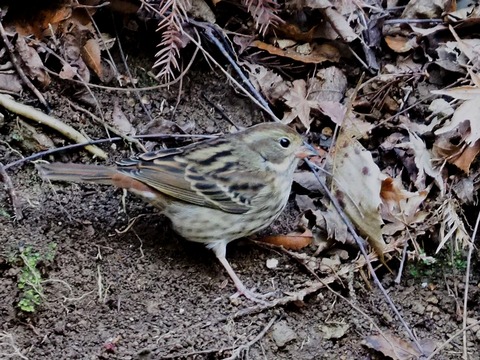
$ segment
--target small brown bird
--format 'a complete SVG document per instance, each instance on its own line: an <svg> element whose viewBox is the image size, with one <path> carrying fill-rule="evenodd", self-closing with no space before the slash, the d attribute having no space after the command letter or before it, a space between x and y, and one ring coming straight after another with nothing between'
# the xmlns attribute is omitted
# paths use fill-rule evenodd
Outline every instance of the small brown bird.
<svg viewBox="0 0 480 360"><path fill-rule="evenodd" d="M254 301L261 301L257 295L246 288L225 258L227 244L233 240L248 236L268 226L280 215L288 200L294 172L300 158L316 154L312 148L304 144L300 135L286 125L275 123L263 123L233 134L192 144L184 147L151 152L119 162L113 167L90 165L55 163L38 165L41 174L45 179L106 184L112 184L140 196L157 207L171 220L174 230L188 240L203 243L214 252L234 282L239 293Z"/></svg>

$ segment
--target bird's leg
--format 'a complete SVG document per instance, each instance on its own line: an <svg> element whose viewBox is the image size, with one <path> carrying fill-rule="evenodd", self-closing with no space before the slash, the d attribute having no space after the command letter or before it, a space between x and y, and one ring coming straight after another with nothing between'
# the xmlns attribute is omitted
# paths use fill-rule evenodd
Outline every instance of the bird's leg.
<svg viewBox="0 0 480 360"><path fill-rule="evenodd" d="M210 248L214 251L216 256L227 272L233 281L236 287L239 294L244 296L250 300L260 303L264 304L266 303L263 299L267 297L272 296L273 293L269 293L264 295L258 294L251 290L246 287L237 275L229 263L225 256L226 252L226 246L227 242L221 241L223 242L217 242L213 244L210 244L209 248Z"/></svg>

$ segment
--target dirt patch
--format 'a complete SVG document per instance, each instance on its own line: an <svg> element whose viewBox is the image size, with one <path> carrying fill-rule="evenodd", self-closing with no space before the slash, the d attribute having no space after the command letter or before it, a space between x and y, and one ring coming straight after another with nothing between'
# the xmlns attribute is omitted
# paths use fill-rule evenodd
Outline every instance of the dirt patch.
<svg viewBox="0 0 480 360"><path fill-rule="evenodd" d="M109 187L43 183L31 164L8 171L24 208L24 220L16 221L8 216L12 214L8 194L0 192L1 225L0 292L0 325L4 336L0 340L0 357L13 352L15 347L29 359L154 359L165 358L220 359L230 356L233 350L252 342L240 355L252 359L371 359L373 355L362 343L367 335L377 333L374 323L382 330L406 339L404 331L378 290L370 290L362 277L352 274L351 284L339 283L333 287L349 299L349 304L325 288L299 302L238 317L238 311L254 305L245 299L229 300L235 288L212 252L200 245L181 240L169 227L167 220L139 199L128 195L123 206L123 192ZM462 306L463 274L447 264L421 272L412 264L401 285L395 285L390 275L383 276L383 282L406 320L420 338L427 338L441 344L461 328L460 310ZM193 133L215 133L231 128L205 100L203 95L221 105L236 124L245 127L265 120L252 103L234 92L221 76L205 70L191 72L185 80L178 106L175 90L148 93L146 104L154 117L176 122L180 127ZM239 276L249 286L264 292L275 290L294 292L306 286L315 279L292 258L278 251L261 248L239 240L228 247L228 257ZM36 267L41 275L42 298L32 314L21 311L17 305L24 293L18 287L25 264L19 256L25 249L41 255ZM94 138L106 137L102 127L89 121L87 117L71 109L61 91L57 88L48 94L54 114ZM111 111L111 104L117 101L134 126L140 129L146 120L133 94L96 92L105 111ZM5 164L18 158L17 150L24 152L19 141L11 137L14 121L10 118L0 130L0 151ZM480 279L478 271L474 271L471 280L468 317L474 322L480 318ZM296 225L297 211L292 200L283 216L265 232L291 231ZM73 151L49 156L46 160L95 163L86 152ZM461 336L446 346L437 359L461 359ZM126 144L103 145L113 160L132 155L135 151ZM468 331L469 351L474 354L480 345L480 328ZM279 260L278 268L268 269L265 263L271 257ZM273 325L257 341L253 341L273 318ZM342 336L331 336L331 329L344 328ZM63 139L43 129L59 145ZM167 145L181 144L170 140Z"/></svg>

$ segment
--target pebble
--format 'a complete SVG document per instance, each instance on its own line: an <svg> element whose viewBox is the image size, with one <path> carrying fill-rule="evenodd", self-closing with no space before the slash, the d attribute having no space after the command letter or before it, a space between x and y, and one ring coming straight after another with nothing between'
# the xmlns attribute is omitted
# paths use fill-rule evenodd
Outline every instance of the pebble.
<svg viewBox="0 0 480 360"><path fill-rule="evenodd" d="M297 335L284 321L278 323L273 326L272 337L275 343L279 348L284 346L291 341L296 339Z"/></svg>
<svg viewBox="0 0 480 360"><path fill-rule="evenodd" d="M412 307L412 311L416 313L421 315L425 313L425 306L419 303L415 302Z"/></svg>

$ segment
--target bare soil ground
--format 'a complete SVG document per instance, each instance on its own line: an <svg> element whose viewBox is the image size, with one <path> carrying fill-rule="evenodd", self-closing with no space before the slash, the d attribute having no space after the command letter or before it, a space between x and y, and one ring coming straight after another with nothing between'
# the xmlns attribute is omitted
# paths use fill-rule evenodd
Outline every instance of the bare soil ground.
<svg viewBox="0 0 480 360"><path fill-rule="evenodd" d="M180 238L169 228L168 221L140 200L128 194L123 208L121 191L110 187L69 184L49 184L42 181L31 164L9 170L18 196L24 205L24 220L13 220L8 193L0 192L0 357L7 358L17 350L26 359L223 359L233 355L251 359L373 359L382 357L361 344L367 336L378 333L378 329L407 339L406 334L379 291L357 273L352 275L351 284L337 282L333 287L349 299L349 304L326 288L300 302L254 312L240 313L254 304L243 298L230 300L235 288L211 251ZM454 265L440 262L430 268L410 263L400 285L395 285L392 274L384 274L382 280L400 311L420 339L432 339L439 345L460 329L464 273ZM147 93L147 105L155 117L174 121L191 133L214 133L228 130L229 126L204 99L203 95L221 105L229 117L239 125L246 126L266 120L251 103L234 92L222 76L205 69L197 69L185 77L178 107L174 110L178 88ZM229 245L228 258L245 283L263 293L276 289L289 293L304 287L314 279L296 260L278 251L259 247L244 240ZM17 305L23 294L18 285L24 265L17 254L29 247L43 256L37 267L41 271L43 293L40 305L31 314L20 311ZM70 107L65 100L70 97L58 87L47 94L54 114L95 139L105 137L104 129ZM111 111L113 102L119 101L121 108L137 129L147 122L133 93L95 91L105 111ZM3 164L18 159L18 152L29 153L11 134L16 125L13 117L0 128L0 152ZM480 274L474 265L467 316L474 321L480 319ZM265 233L287 232L296 226L297 211L292 201L284 215ZM77 150L54 155L44 160L95 163L87 153ZM461 359L461 335L447 345L435 359ZM113 160L132 155L134 151L127 144L103 145ZM476 359L480 346L480 326L468 331L469 353ZM278 268L268 269L265 262L272 257L279 260ZM61 146L62 139L47 129L42 129ZM340 336L331 335L334 329L343 329ZM170 141L169 146L181 144Z"/></svg>

